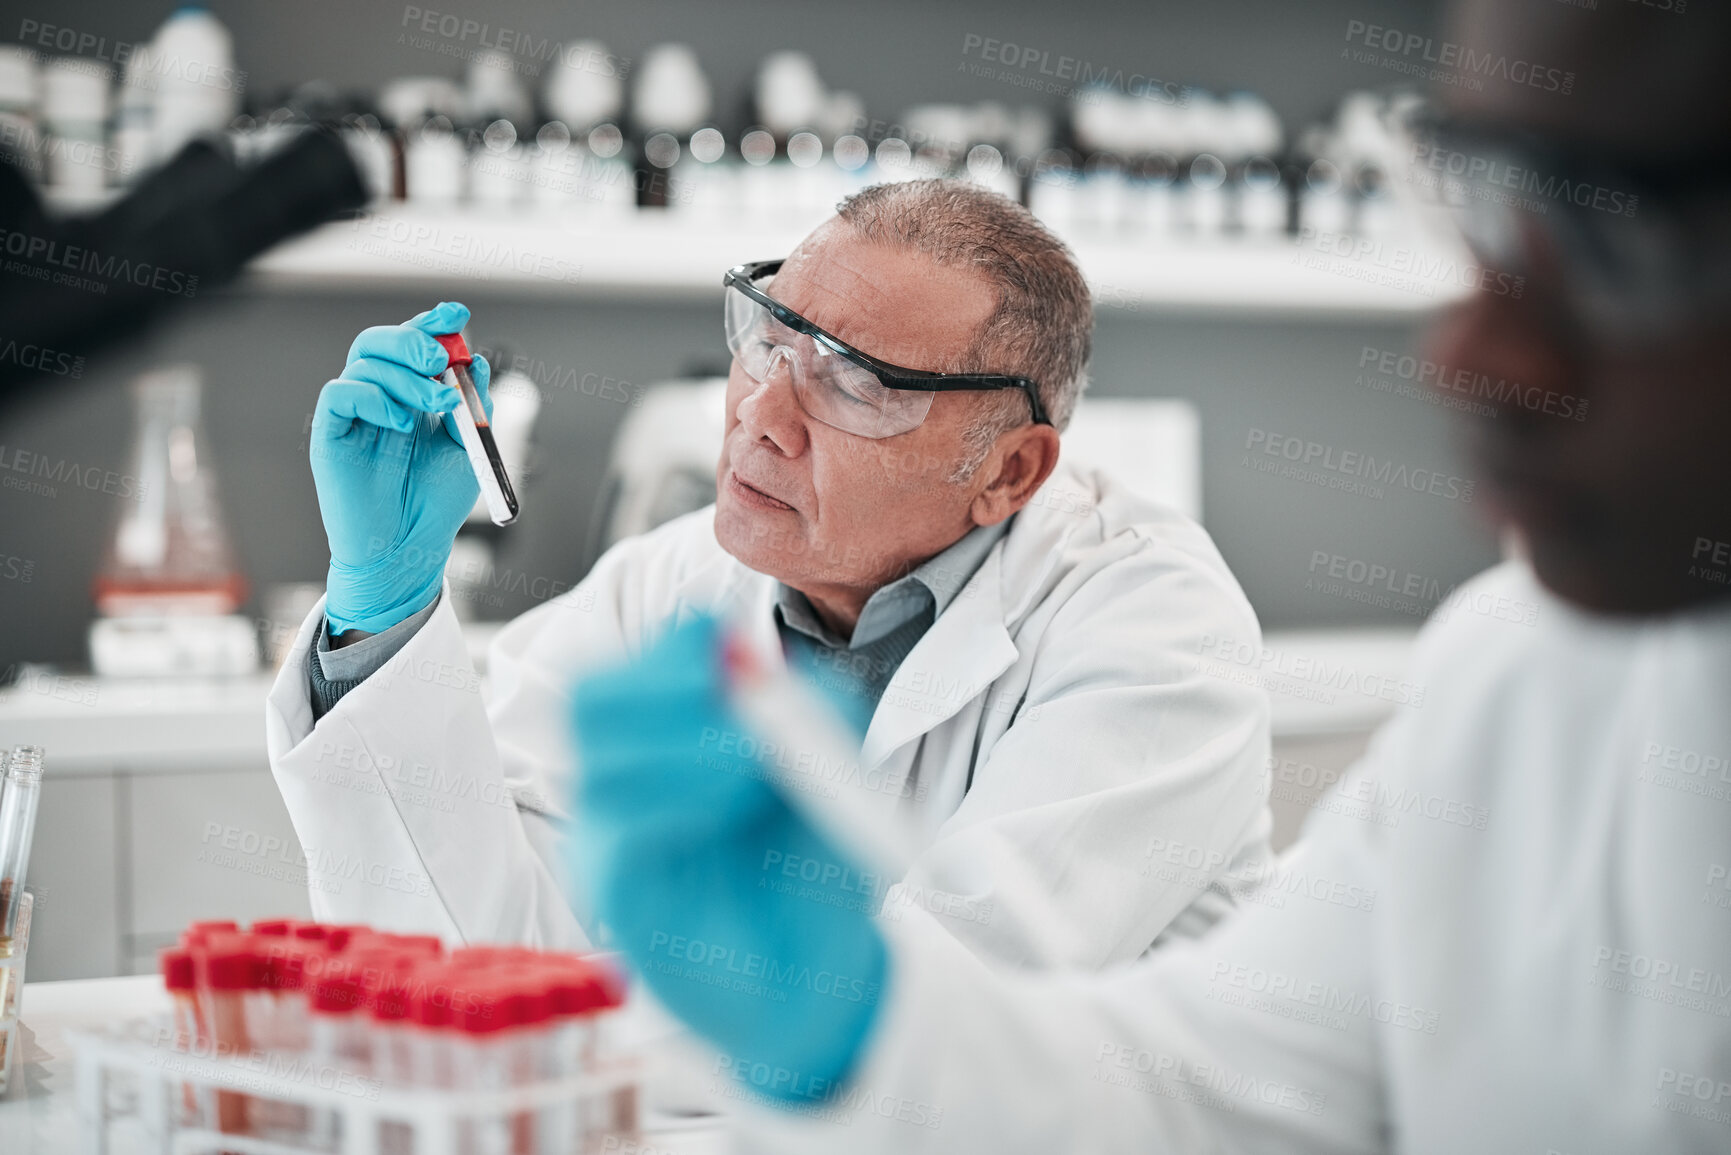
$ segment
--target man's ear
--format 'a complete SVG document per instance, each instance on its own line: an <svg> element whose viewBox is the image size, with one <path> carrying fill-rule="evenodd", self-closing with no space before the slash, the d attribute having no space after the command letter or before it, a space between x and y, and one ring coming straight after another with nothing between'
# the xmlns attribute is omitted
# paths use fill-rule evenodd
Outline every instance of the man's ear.
<svg viewBox="0 0 1731 1155"><path fill-rule="evenodd" d="M1046 424L1031 424L1017 427L1000 435L981 470L986 479L984 486L975 496L970 508L971 517L977 525L993 525L1019 511L1053 472L1059 458L1060 438L1056 429Z"/></svg>

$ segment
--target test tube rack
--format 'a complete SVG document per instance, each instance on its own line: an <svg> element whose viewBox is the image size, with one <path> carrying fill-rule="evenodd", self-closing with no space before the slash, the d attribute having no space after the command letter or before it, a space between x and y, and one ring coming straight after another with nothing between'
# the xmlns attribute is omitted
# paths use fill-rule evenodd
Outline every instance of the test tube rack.
<svg viewBox="0 0 1731 1155"><path fill-rule="evenodd" d="M22 896L13 937L9 940L0 937L0 1095L4 1095L21 1062L19 1055L22 1043L19 1015L22 987L25 980L25 966L34 902L34 896L27 890Z"/></svg>
<svg viewBox="0 0 1731 1155"><path fill-rule="evenodd" d="M245 1055L200 1054L178 1045L168 1017L130 1020L101 1029L68 1032L75 1049L75 1090L81 1155L389 1155L466 1155L458 1144L459 1124L493 1125L528 1115L539 1120L561 1109L574 1109L582 1121L606 1120L606 1125L572 1128L573 1146L551 1146L541 1137L529 1150L536 1155L580 1155L629 1146L637 1137L637 1108L643 1063L633 1056L619 1056L593 1072L523 1083L500 1090L390 1086L354 1073L346 1087L274 1073L297 1057L256 1051ZM219 1130L183 1122L176 1116L184 1097L209 1098L220 1092L240 1093L250 1098L333 1114L336 1146ZM400 1125L387 1142L384 1124Z"/></svg>

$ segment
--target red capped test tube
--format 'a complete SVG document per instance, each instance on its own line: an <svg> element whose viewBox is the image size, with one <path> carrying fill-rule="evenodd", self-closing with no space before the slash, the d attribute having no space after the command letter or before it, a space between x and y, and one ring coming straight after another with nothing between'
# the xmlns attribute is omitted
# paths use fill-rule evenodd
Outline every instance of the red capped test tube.
<svg viewBox="0 0 1731 1155"><path fill-rule="evenodd" d="M494 437L488 416L469 368L473 359L460 333L434 335L448 355L448 366L443 379L461 395L461 401L452 414L462 435L462 440L491 519L497 525L509 525L517 519L519 509L518 502Z"/></svg>

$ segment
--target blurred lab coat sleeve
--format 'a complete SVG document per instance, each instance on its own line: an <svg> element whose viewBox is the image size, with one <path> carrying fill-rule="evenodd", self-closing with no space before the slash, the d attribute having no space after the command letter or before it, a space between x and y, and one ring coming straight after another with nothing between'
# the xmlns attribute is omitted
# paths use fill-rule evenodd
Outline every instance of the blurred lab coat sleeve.
<svg viewBox="0 0 1731 1155"><path fill-rule="evenodd" d="M851 1079L802 1116L757 1104L741 1118L749 1150L853 1152L1086 1152L1092 1155L1223 1152L1336 1154L1388 1150L1376 1020L1382 997L1375 984L1380 912L1375 900L1350 904L1316 899L1302 893L1260 893L1198 938L1175 941L1133 962L1091 975L1075 971L1042 975L991 969L954 938L884 921L893 951L883 1014ZM1279 876L1329 880L1317 893L1375 896L1380 889L1375 825L1331 816L1280 861Z"/></svg>
<svg viewBox="0 0 1731 1155"><path fill-rule="evenodd" d="M273 773L300 840L313 912L322 919L433 933L454 941L517 941L552 946L581 946L587 942L549 863L557 861L556 835L543 806L544 786L526 767L506 765L496 750L486 708L447 587L433 616L394 656L314 723L303 670L305 655L323 621L322 603L310 616L267 701L267 741Z"/></svg>
<svg viewBox="0 0 1731 1155"><path fill-rule="evenodd" d="M393 657L314 722L303 667L323 620L322 600L302 628L266 703L267 746L273 772L303 849L313 912L321 918L441 935L447 939L576 949L591 945L564 852L574 751L569 726L569 689L581 669L627 656L676 602L672 591L684 576L686 555L666 543L714 538L683 531L678 521L610 549L577 586L519 616L501 630L489 648L489 694L483 695L446 585L432 617Z"/></svg>
<svg viewBox="0 0 1731 1155"><path fill-rule="evenodd" d="M970 789L884 905L886 917L944 930L979 955L1017 967L1093 969L1136 958L1161 936L1195 936L1230 909L1240 880L1268 864L1269 707L1258 686L1220 675L1199 656L1223 638L1256 651L1261 639L1255 614L1224 567L1174 562L1172 551L1141 548L1075 586L1043 598L1041 643L1026 653L1028 690L1008 728L975 767Z"/></svg>

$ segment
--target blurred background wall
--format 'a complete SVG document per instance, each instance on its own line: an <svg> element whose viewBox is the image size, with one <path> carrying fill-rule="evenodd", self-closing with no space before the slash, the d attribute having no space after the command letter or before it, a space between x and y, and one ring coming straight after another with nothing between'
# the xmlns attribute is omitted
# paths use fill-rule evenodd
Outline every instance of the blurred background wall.
<svg viewBox="0 0 1731 1155"><path fill-rule="evenodd" d="M1434 3L1233 2L845 4L758 0L717 3L493 3L462 8L315 2L209 5L231 31L250 93L271 93L320 77L340 87L370 87L406 74L462 76L462 62L398 41L423 12L439 11L551 38L595 37L627 60L670 38L695 45L722 107L744 100L761 55L787 46L810 52L831 84L860 93L871 116L892 120L911 102L1030 99L1001 81L968 74L962 46L969 35L986 36L1224 92L1246 88L1264 95L1290 131L1324 116L1347 90L1389 83L1390 74L1344 59L1344 30L1351 19L1429 31L1437 18ZM1099 308L1093 391L1098 396L1186 397L1202 414L1204 519L1269 628L1418 623L1416 616L1306 589L1318 552L1389 566L1448 586L1495 559L1494 542L1474 520L1471 504L1400 489L1375 499L1275 479L1247 466L1246 444L1260 434L1293 435L1453 472L1441 411L1365 383L1365 351L1413 349L1415 317L1305 318L1121 307L1108 294ZM397 322L434 302L432 295L395 289L319 291L244 283L202 295L198 307L120 351L91 358L79 380L56 379L0 410L0 446L78 463L123 470L133 418L125 385L138 372L171 361L196 361L207 374L206 419L234 541L255 591L281 581L321 581L327 559L306 456L306 427L318 388L341 368L349 342L363 326ZM476 340L558 370L565 381L596 373L637 387L725 365L718 297L546 298L454 278L439 293L471 305ZM111 497L64 485L55 497L0 491L0 552L34 562L32 579L0 587L0 667L23 660L83 664L91 577L115 516ZM574 389L546 388L533 471L523 482L525 517L502 539L496 565L565 585L579 578L609 440L629 409ZM0 24L0 36L16 40L22 20L56 23L120 40L145 40L174 7L168 3L77 0L36 7L24 0ZM529 594L506 591L481 617L510 617L533 604Z"/></svg>

